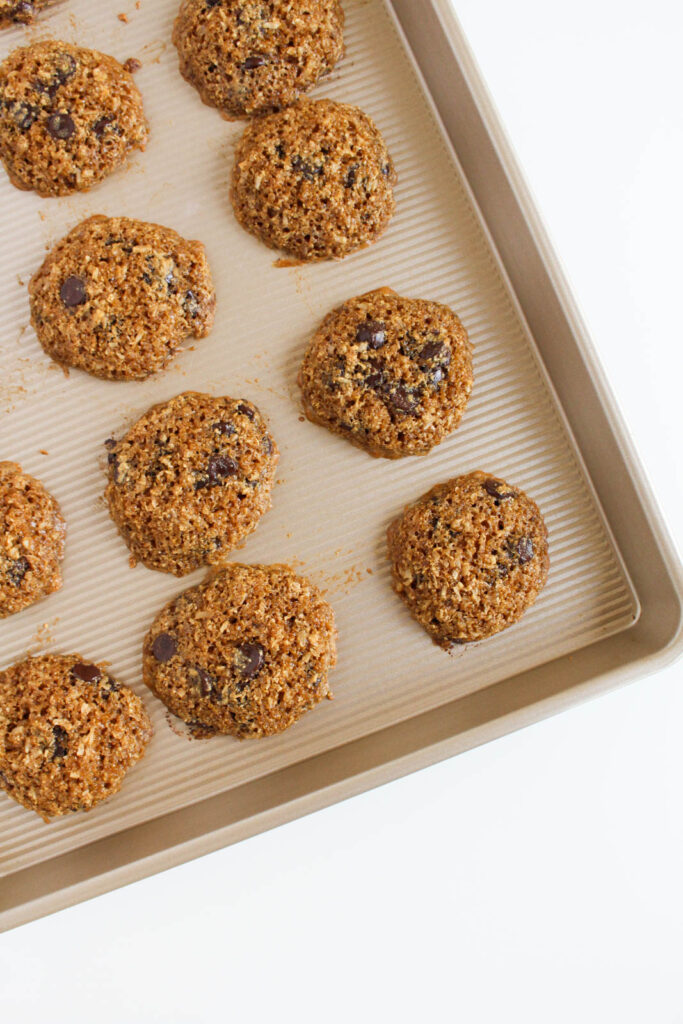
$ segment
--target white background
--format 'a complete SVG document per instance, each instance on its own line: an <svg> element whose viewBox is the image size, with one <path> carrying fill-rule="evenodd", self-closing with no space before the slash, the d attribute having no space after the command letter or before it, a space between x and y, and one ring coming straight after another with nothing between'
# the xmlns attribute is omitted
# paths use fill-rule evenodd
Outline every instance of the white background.
<svg viewBox="0 0 683 1024"><path fill-rule="evenodd" d="M260 837L0 937L0 1021L144 1024L221 1020L246 1021L515 1022L553 1024L682 1024L683 1008L683 664L562 716ZM683 117L683 10L677 0L573 0L572 5L533 0L458 0L456 5L574 288L677 542L683 538L683 334L680 299L683 288Z"/></svg>

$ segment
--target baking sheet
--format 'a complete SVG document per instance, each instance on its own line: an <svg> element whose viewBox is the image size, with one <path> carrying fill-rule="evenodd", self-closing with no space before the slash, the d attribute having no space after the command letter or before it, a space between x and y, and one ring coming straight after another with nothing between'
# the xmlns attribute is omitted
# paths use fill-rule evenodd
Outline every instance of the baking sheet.
<svg viewBox="0 0 683 1024"><path fill-rule="evenodd" d="M385 727L629 627L639 613L636 599L535 351L456 164L388 10L380 0L345 0L347 57L314 94L361 105L376 120L388 142L399 172L396 217L379 244L342 262L287 269L274 267L277 255L238 228L227 197L233 148L243 126L222 121L179 76L170 36L177 0L112 3L74 0L53 10L32 29L7 31L0 39L0 57L27 38L54 36L144 62L137 76L151 128L149 148L91 194L47 201L15 190L0 175L0 458L13 459L44 481L60 501L68 523L64 588L46 601L0 624L0 667L31 651L78 650L87 658L110 660L114 674L142 694L157 730L144 761L130 772L122 792L90 813L46 824L0 795L0 875L24 868ZM158 401L189 388L252 398L267 416L282 453L273 507L237 556L244 561L287 561L323 587L335 609L339 630L339 663L331 678L335 695L284 735L264 741L189 741L140 682L141 639L161 604L202 577L201 571L182 581L128 564L128 553L103 507L104 440ZM219 299L213 334L176 358L168 371L144 383L101 382L73 370L68 379L43 353L29 324L26 284L48 247L80 220L96 212L156 220L206 244ZM474 344L475 389L461 429L425 459L377 461L302 419L295 376L308 338L328 309L354 294L379 286L452 304L463 320ZM446 655L431 644L390 589L384 542L385 526L402 507L438 481L478 467L502 476L526 489L541 505L551 534L551 577L539 601L520 624L496 639Z"/></svg>

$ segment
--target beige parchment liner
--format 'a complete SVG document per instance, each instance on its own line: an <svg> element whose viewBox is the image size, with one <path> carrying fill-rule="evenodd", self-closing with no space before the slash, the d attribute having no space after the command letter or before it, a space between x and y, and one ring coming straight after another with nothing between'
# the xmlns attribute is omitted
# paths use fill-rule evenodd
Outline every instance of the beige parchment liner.
<svg viewBox="0 0 683 1024"><path fill-rule="evenodd" d="M381 0L347 0L347 58L314 94L358 104L369 112L386 136L400 175L396 217L379 244L342 262L288 269L275 267L276 255L239 229L227 198L232 152L242 126L224 122L180 77L170 37L177 0L108 0L74 0L49 12L31 30L7 30L0 39L0 57L27 39L59 37L144 63L137 77L152 130L148 149L92 193L57 201L15 191L0 172L0 458L18 461L57 495L69 524L63 590L30 610L0 622L0 668L31 651L73 651L110 662L114 673L143 696L157 730L144 761L131 771L121 793L92 812L45 824L0 793L0 875L18 870L407 718L626 628L638 614L636 600L528 336L408 54ZM282 453L273 507L238 556L243 561L290 562L325 589L338 617L340 662L331 679L335 696L282 736L264 741L191 741L170 729L164 707L140 683L141 638L161 604L204 574L180 580L128 564L128 554L102 504L104 440L156 402L189 388L252 398L268 418ZM44 355L29 325L26 283L48 247L81 219L96 212L155 220L206 244L219 296L213 335L177 357L168 371L144 383L104 383L74 370L68 378ZM460 430L426 458L390 462L374 459L301 419L295 375L308 337L327 311L346 298L379 285L451 304L464 320L475 346L474 394ZM437 482L480 467L519 485L540 503L550 531L552 568L547 589L520 625L486 643L448 655L433 646L391 591L383 537L389 520L408 502Z"/></svg>

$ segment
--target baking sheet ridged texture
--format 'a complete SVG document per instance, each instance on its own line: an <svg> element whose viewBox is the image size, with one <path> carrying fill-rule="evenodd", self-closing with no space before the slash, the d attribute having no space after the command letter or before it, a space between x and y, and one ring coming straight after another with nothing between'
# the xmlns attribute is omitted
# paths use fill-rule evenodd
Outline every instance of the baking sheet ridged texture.
<svg viewBox="0 0 683 1024"><path fill-rule="evenodd" d="M0 874L25 867L427 710L628 627L637 615L636 601L524 329L451 156L389 14L380 1L347 0L347 58L315 94L359 104L374 117L388 141L400 175L395 219L379 244L342 262L288 269L274 267L275 255L237 227L227 198L232 151L243 126L224 122L180 78L170 36L177 0L119 4L73 0L27 32L12 29L0 38L1 54L29 39L52 35L144 62L137 77L151 127L150 146L123 171L89 194L57 201L15 191L0 174L0 458L16 460L46 483L60 501L69 526L63 591L0 625L0 667L34 650L73 651L110 662L114 673L143 696L157 730L144 761L131 772L120 794L87 815L67 817L48 826L0 795ZM252 398L268 417L282 453L273 507L238 556L243 561L290 562L324 588L335 609L339 628L339 663L331 679L336 700L325 703L282 736L264 741L191 741L170 729L165 710L140 683L141 640L158 608L178 591L203 577L201 571L183 581L139 567L133 570L102 502L104 440L154 403L189 388ZM156 220L206 244L218 291L217 323L211 336L177 358L167 372L144 383L107 383L73 371L68 379L44 355L28 322L26 283L50 245L82 218L95 212ZM376 460L301 419L295 375L309 335L329 309L352 295L380 286L451 304L461 316L475 345L475 388L460 430L425 459ZM390 589L384 537L387 524L402 508L435 483L478 467L502 476L531 494L543 509L550 533L552 568L547 589L519 626L483 644L448 655L433 646ZM129 11L128 26L116 19L119 10Z"/></svg>

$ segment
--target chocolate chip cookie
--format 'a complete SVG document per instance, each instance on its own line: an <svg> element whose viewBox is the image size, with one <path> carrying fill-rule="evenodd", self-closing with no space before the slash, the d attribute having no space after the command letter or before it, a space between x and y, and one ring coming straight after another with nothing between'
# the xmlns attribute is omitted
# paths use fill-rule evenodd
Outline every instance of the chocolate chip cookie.
<svg viewBox="0 0 683 1024"><path fill-rule="evenodd" d="M42 346L51 357L62 364L77 367L99 377L113 379L142 379L166 366L186 337L204 338L212 328L216 298L203 244L186 240L169 228L130 219L93 216L80 224L55 246L29 284L32 322Z"/></svg>
<svg viewBox="0 0 683 1024"><path fill-rule="evenodd" d="M473 384L471 349L466 331L456 314L446 306L433 301L402 298L387 287L353 298L329 313L315 334L304 357L299 377L305 412L309 419L326 427L377 457L395 458L408 455L425 455L460 424Z"/></svg>
<svg viewBox="0 0 683 1024"><path fill-rule="evenodd" d="M329 694L328 673L336 661L334 612L311 583L282 564L269 566L233 564L178 596L159 613L144 641L143 680L174 714L205 733L220 732L241 738L268 736L285 730Z"/></svg>
<svg viewBox="0 0 683 1024"><path fill-rule="evenodd" d="M141 700L127 687L117 682L103 663L94 664L76 654L31 657L0 672L0 788L20 804L42 816L44 820L73 811L87 811L119 790L128 769L142 757L152 734L152 727Z"/></svg>
<svg viewBox="0 0 683 1024"><path fill-rule="evenodd" d="M344 11L337 0L243 0L237 4L229 0L184 0L174 26L173 41L178 50L181 75L196 88L205 103L219 109L226 118L233 119L276 110L294 102L323 76L329 73L343 54Z"/></svg>
<svg viewBox="0 0 683 1024"><path fill-rule="evenodd" d="M377 240L386 229L395 207L393 189L398 177L383 138L369 116L356 107L325 100L303 100L290 108L258 119L247 127L237 147L230 197L240 225L270 246L301 260L312 261L345 256Z"/></svg>
<svg viewBox="0 0 683 1024"><path fill-rule="evenodd" d="M254 530L261 516L271 506L271 490L279 452L257 407L246 400L187 392L148 410L119 441L107 440L109 481L105 494L110 513L131 552L133 565L138 560L150 568L182 576L204 564L217 565L225 561L232 549Z"/></svg>
<svg viewBox="0 0 683 1024"><path fill-rule="evenodd" d="M535 601L547 580L549 565L547 529L537 505L518 488L484 472L474 472L435 486L393 522L388 531L389 556L392 563L394 588L411 612L436 643L448 650L451 646L484 639L514 624Z"/></svg>
<svg viewBox="0 0 683 1024"><path fill-rule="evenodd" d="M64 556L66 525L57 502L38 480L23 472L20 466L11 462L0 462L0 618L4 618L31 605L43 597L59 590L62 584L61 563Z"/></svg>
<svg viewBox="0 0 683 1024"><path fill-rule="evenodd" d="M95 51L56 41L44 41L15 50L0 65L0 157L5 164L11 181L17 188L34 191L45 197L66 195L91 188L121 165L131 150L145 148L148 132L140 94L131 76L114 58Z"/></svg>
<svg viewBox="0 0 683 1024"><path fill-rule="evenodd" d="M28 24L32 22L36 14L41 10L54 4L57 0L0 0L0 30L14 24Z"/></svg>

